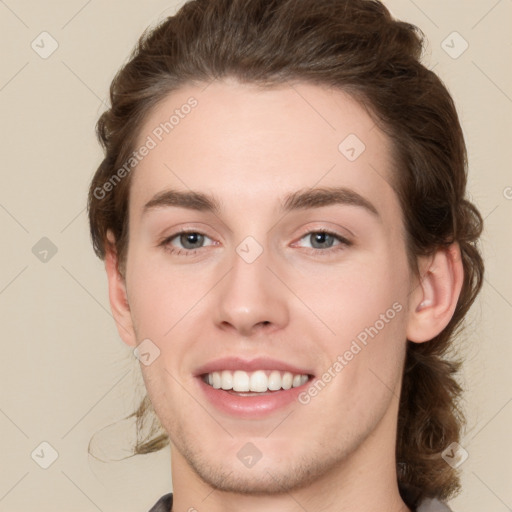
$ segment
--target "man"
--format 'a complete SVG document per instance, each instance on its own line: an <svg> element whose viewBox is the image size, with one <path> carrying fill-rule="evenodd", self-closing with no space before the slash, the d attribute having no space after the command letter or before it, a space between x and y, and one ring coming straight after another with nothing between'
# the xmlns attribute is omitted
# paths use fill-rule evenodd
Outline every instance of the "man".
<svg viewBox="0 0 512 512"><path fill-rule="evenodd" d="M483 267L474 243L481 231L481 216L465 198L464 143L451 98L437 78L418 63L420 42L412 26L393 20L381 3L366 1L192 1L146 36L111 88L112 108L103 115L97 127L107 154L90 187L91 232L98 255L105 259L112 310L122 341L136 349L149 400L170 442L174 494L164 496L151 510L195 511L367 511L448 510L437 500L449 497L458 485L455 471L442 459L442 450L458 440L460 422L455 403L460 390L452 376L456 366L443 358L453 333L480 289Z"/></svg>

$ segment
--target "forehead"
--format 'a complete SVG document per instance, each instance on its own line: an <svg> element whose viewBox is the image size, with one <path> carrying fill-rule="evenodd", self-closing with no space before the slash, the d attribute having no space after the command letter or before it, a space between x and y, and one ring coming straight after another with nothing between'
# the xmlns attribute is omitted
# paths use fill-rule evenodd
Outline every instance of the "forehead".
<svg viewBox="0 0 512 512"><path fill-rule="evenodd" d="M150 148L133 171L130 202L130 211L142 211L144 204L157 193L168 188L196 190L213 194L235 206L260 209L268 203L269 209L282 196L299 189L318 187L344 186L371 197L384 208L396 199L391 183L391 157L389 139L380 131L367 111L344 91L303 83L295 84L289 83L264 89L253 84L241 84L233 80L221 80L209 84L187 85L167 96L147 117L138 135L136 147L146 146Z"/></svg>

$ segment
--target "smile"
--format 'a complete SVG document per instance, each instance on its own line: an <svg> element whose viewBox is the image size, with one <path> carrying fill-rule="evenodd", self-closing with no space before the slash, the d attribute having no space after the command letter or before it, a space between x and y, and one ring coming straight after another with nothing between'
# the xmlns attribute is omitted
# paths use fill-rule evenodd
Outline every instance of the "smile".
<svg viewBox="0 0 512 512"><path fill-rule="evenodd" d="M248 372L241 370L223 370L209 373L202 376L203 381L215 389L230 390L241 393L245 392L264 393L271 391L288 390L305 384L309 379L308 374L295 374L286 371L270 370L257 370L253 372Z"/></svg>

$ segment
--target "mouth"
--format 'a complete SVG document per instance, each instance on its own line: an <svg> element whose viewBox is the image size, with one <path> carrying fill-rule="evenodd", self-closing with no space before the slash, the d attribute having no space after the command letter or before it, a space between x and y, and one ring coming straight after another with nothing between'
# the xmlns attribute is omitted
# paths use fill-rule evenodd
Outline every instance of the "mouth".
<svg viewBox="0 0 512 512"><path fill-rule="evenodd" d="M200 377L205 383L215 389L222 390L240 396L258 396L265 395L302 386L308 382L313 376L308 374L293 373L288 371L270 370L264 370L262 369L251 372L247 372L243 370L223 370L202 374Z"/></svg>
<svg viewBox="0 0 512 512"><path fill-rule="evenodd" d="M213 361L199 368L195 374L196 380L202 394L215 409L222 414L241 419L260 419L286 407L291 407L298 399L299 395L311 382L315 378L311 371L304 368L295 367L281 361L265 358L260 358L250 361L231 357Z"/></svg>

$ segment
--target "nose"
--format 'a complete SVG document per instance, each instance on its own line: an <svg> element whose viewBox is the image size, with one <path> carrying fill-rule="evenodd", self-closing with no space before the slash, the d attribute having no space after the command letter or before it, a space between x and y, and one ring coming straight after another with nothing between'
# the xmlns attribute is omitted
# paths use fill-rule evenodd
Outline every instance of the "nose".
<svg viewBox="0 0 512 512"><path fill-rule="evenodd" d="M255 261L247 262L236 252L233 257L233 266L221 283L217 290L215 322L218 327L225 331L231 331L240 336L249 337L260 332L270 333L283 328L289 322L289 310L287 302L287 290L268 267L269 260L265 250Z"/></svg>

